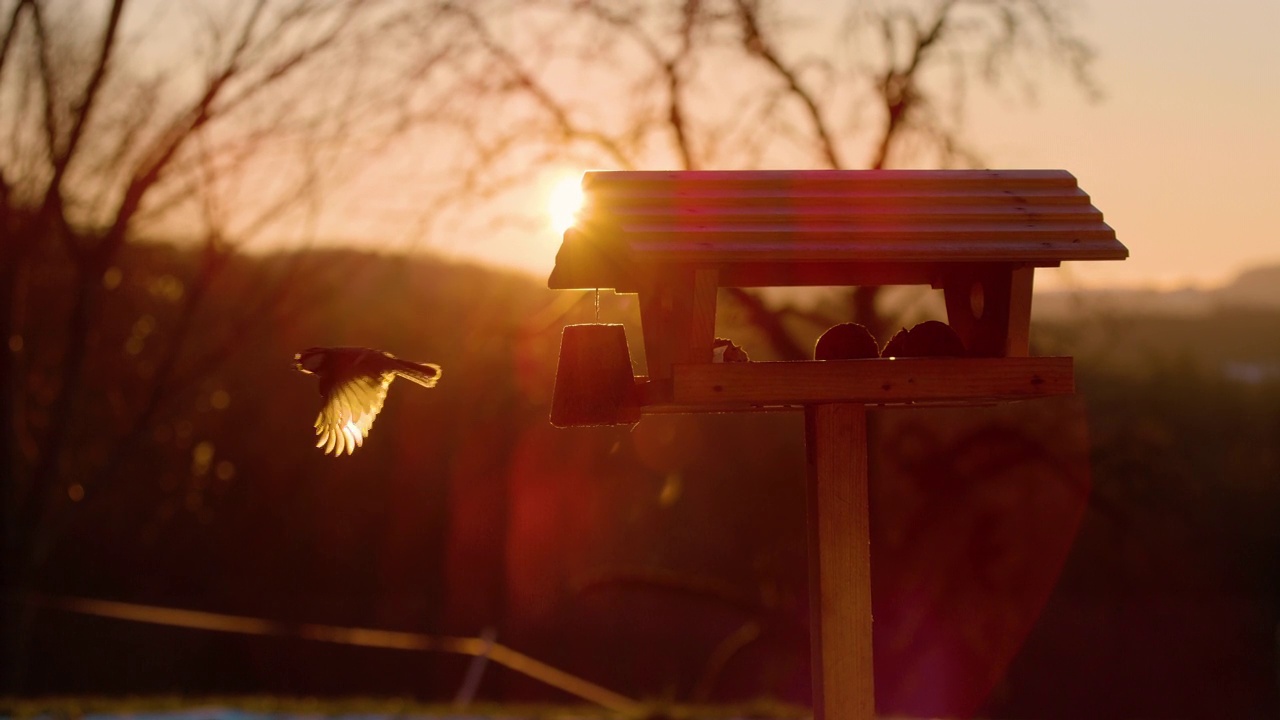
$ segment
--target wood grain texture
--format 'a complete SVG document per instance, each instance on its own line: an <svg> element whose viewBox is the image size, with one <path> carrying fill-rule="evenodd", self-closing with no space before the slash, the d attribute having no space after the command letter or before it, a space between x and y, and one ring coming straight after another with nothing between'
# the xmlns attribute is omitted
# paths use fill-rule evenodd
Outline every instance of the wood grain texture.
<svg viewBox="0 0 1280 720"><path fill-rule="evenodd" d="M826 404L806 408L806 453L808 462L807 517L811 619L811 646L815 720L871 720L875 718L870 551L866 419L866 407L854 404Z"/></svg>
<svg viewBox="0 0 1280 720"><path fill-rule="evenodd" d="M716 364L679 365L674 368L672 404L687 409L730 410L757 405L799 405L823 403L893 404L911 402L937 402L950 404L981 403L1070 394L1074 392L1073 360L1068 357L1027 357L1019 358L922 358Z"/></svg>
<svg viewBox="0 0 1280 720"><path fill-rule="evenodd" d="M670 379L674 364L709 363L712 355L718 281L717 270L681 268L671 270L649 279L639 290L642 325L649 376L657 380Z"/></svg>
<svg viewBox="0 0 1280 720"><path fill-rule="evenodd" d="M1026 357L1030 353L1029 340L1034 268L1015 269L1011 275L1008 300L1008 316L1003 353L1006 357Z"/></svg>
<svg viewBox="0 0 1280 720"><path fill-rule="evenodd" d="M709 362L712 356L712 346L714 342L718 286L718 270L697 267L694 271L694 277L690 316L683 329L685 334L680 340L684 350L677 353L675 363L696 362Z"/></svg>

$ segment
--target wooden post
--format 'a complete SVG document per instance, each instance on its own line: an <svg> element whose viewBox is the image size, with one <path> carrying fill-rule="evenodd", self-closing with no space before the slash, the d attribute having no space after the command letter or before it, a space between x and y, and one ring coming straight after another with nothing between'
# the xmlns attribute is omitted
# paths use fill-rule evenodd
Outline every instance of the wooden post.
<svg viewBox="0 0 1280 720"><path fill-rule="evenodd" d="M949 324L960 336L971 355L979 357L1026 357L1029 353L1028 341L1034 268L1029 266L1019 267L991 267L978 272L960 274L948 279L944 285L944 294Z"/></svg>
<svg viewBox="0 0 1280 720"><path fill-rule="evenodd" d="M1021 267L1011 273L1008 306L1008 327L1004 352L1005 357L1025 357L1029 355L1029 334L1034 272L1034 267Z"/></svg>
<svg viewBox="0 0 1280 720"><path fill-rule="evenodd" d="M872 641L872 624L866 418L866 407L860 404L842 403L806 406L806 450L808 470L807 500L814 720L872 720L875 716Z"/></svg>
<svg viewBox="0 0 1280 720"><path fill-rule="evenodd" d="M718 272L713 269L668 270L655 274L655 278L639 290L642 327L645 343L648 373L650 380L670 381L673 365L687 363L710 363L715 325Z"/></svg>

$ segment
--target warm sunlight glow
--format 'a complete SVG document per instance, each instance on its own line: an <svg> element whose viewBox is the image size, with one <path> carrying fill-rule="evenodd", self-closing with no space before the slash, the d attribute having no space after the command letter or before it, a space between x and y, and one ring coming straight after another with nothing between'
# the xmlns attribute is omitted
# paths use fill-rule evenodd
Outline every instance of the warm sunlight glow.
<svg viewBox="0 0 1280 720"><path fill-rule="evenodd" d="M548 200L548 211L552 227L557 235L561 234L574 224L583 202L583 195L581 187L581 175L577 174L560 179L553 187Z"/></svg>

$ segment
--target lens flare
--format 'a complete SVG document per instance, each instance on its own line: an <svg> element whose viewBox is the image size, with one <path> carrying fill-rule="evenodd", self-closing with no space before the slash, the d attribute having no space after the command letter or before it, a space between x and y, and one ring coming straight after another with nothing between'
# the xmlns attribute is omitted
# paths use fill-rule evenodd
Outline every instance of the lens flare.
<svg viewBox="0 0 1280 720"><path fill-rule="evenodd" d="M575 224L583 203L583 195L581 187L581 175L572 175L563 178L556 182L551 191L548 201L548 213L552 227L557 234L561 234Z"/></svg>

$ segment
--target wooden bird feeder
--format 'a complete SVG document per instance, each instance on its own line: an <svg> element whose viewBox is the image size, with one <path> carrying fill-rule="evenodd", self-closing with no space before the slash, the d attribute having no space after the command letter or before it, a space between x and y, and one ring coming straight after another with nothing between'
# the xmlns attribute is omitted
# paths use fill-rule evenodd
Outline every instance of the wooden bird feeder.
<svg viewBox="0 0 1280 720"><path fill-rule="evenodd" d="M805 411L808 473L808 511L815 717L828 720L863 720L874 717L866 450L866 408L890 405L977 405L1074 393L1073 365L1070 357L1029 357L1028 339L1034 270L1072 260L1122 260L1129 254L1070 173L1058 170L956 171L592 172L583 176L583 208L575 225L565 232L548 285L554 289L605 289L638 294L648 375L631 378L631 363L620 325L581 325L565 328L551 419L558 426L631 424L647 413L792 409ZM717 289L722 287L927 285L943 290L948 324L964 345L965 356L728 363L712 362Z"/></svg>

